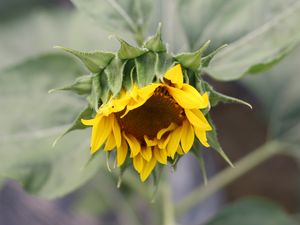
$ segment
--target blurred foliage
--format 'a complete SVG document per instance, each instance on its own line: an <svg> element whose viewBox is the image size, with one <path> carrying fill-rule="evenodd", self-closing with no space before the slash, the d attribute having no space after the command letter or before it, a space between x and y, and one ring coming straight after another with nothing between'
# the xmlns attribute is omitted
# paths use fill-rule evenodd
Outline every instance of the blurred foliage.
<svg viewBox="0 0 300 225"><path fill-rule="evenodd" d="M195 50L208 39L212 39L212 47L216 48L225 43L231 44L227 49L222 50L206 72L214 78L224 80L237 79L250 73L262 72L269 69L289 53L299 40L300 8L299 0L280 1L216 0L206 1L202 0L152 1L133 0L119 1L115 0L99 1L90 1L74 0L75 4L84 14L80 14L71 10L32 10L19 19L7 14L17 7L25 13L30 1L0 1L0 91L1 95L0 140L0 177L18 179L27 191L42 196L51 198L65 195L82 185L97 173L100 167L104 166L104 159L94 160L89 164L88 135L81 131L67 135L55 148L51 148L52 143L63 131L84 105L82 99L67 94L63 96L55 94L48 95L47 90L70 83L77 77L88 73L70 57L60 54L49 54L51 47L58 44L78 49L89 50L96 49L115 50L117 42L106 38L111 33L133 38L138 42L145 36L154 31L158 21L163 21L163 36L169 43L169 49L173 51L184 50ZM280 65L262 76L249 76L243 81L253 92L261 102L266 118L269 122L269 139L277 139L290 143L293 155L300 159L299 153L300 125L299 62L300 52L299 48ZM278 207L264 201L244 200L226 209L210 222L209 225L228 224L250 225L255 224L293 224ZM106 196L104 191L100 197L105 204L98 212L103 212L105 208L115 196ZM85 14L91 16L96 22L89 21ZM31 1L35 6L45 1ZM126 200L120 206L127 207ZM109 32L102 30L106 27Z"/></svg>
<svg viewBox="0 0 300 225"><path fill-rule="evenodd" d="M281 225L294 225L299 224L289 218L289 216L284 213L280 207L268 201L262 199L248 198L249 199L244 199L232 204L220 212L209 222L205 225L256 225L260 224Z"/></svg>

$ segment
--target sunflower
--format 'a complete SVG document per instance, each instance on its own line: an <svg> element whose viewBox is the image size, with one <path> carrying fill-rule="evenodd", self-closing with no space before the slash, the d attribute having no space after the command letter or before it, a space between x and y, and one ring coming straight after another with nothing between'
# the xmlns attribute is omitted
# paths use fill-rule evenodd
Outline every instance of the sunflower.
<svg viewBox="0 0 300 225"><path fill-rule="evenodd" d="M178 155L187 154L192 147L196 136L203 146L209 147L206 135L206 131L213 130L201 110L209 107L209 100L207 91L202 95L192 86L183 82L183 76L181 65L177 64L169 69L165 74L160 83L153 83L140 88L135 83L129 91L122 90L118 97L112 98L107 103L102 105L93 119L85 120L81 120L84 125L92 126L91 145L91 153L94 154L104 145L104 151L111 151L116 149L116 160L119 167L123 165L128 154L132 160L133 166L140 176L141 181L145 181L149 176L155 167L157 163L167 164L168 159L173 159Z"/></svg>

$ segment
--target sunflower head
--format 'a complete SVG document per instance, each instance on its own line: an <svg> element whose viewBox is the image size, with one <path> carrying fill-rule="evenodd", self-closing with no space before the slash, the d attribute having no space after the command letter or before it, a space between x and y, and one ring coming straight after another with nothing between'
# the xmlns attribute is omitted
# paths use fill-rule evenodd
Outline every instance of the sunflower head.
<svg viewBox="0 0 300 225"><path fill-rule="evenodd" d="M62 48L78 57L92 74L78 78L72 85L55 90L70 90L86 97L88 103L86 109L79 115L74 124L69 130L80 129L92 127L90 147L91 154L103 151L115 153L115 159L118 167L123 167L126 159L139 174L141 181L145 181L154 170L157 164L170 165L175 166L179 158L192 150L196 156L201 157L199 153L210 146L214 148L230 163L218 143L215 129L209 115L210 108L221 101L225 101L227 96L219 94L206 82L202 80L202 72L209 63L216 51L204 57L202 55L210 42L206 42L198 51L190 53L182 53L175 56L167 52L165 44L161 40L159 28L156 34L145 42L142 47L134 47L120 39L121 48L117 53L101 52L94 52L86 53L66 48Z"/></svg>

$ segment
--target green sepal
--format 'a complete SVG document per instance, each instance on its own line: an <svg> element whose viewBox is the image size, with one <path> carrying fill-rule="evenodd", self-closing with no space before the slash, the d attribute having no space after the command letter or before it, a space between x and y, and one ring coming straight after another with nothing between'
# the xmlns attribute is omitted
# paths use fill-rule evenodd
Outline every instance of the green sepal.
<svg viewBox="0 0 300 225"><path fill-rule="evenodd" d="M167 70L172 67L175 63L173 57L166 53L156 53L155 73L158 80L162 79L162 78Z"/></svg>
<svg viewBox="0 0 300 225"><path fill-rule="evenodd" d="M201 58L203 53L208 47L210 43L210 40L209 40L200 47L197 51L193 52L182 53L173 57L183 66L187 68L195 71L199 69L201 66Z"/></svg>
<svg viewBox="0 0 300 225"><path fill-rule="evenodd" d="M134 59L132 60L128 60L125 65L123 73L123 86L127 91L131 90L133 84L136 79L136 72L135 61Z"/></svg>
<svg viewBox="0 0 300 225"><path fill-rule="evenodd" d="M202 58L202 67L208 67L211 61L215 55L228 46L229 45L225 44L221 46L212 52L208 55Z"/></svg>
<svg viewBox="0 0 300 225"><path fill-rule="evenodd" d="M137 78L137 82L138 86L142 87L147 85L150 83L152 83L155 76L155 67L156 57L154 53L150 52L147 53L135 59L136 68Z"/></svg>
<svg viewBox="0 0 300 225"><path fill-rule="evenodd" d="M137 47L132 46L125 41L119 38L118 39L120 43L120 48L118 52L118 55L119 59L132 59L138 57L142 55L146 52L147 52L147 49L144 49Z"/></svg>
<svg viewBox="0 0 300 225"><path fill-rule="evenodd" d="M71 91L77 94L82 95L86 95L90 94L91 90L92 82L92 76L90 75L85 75L77 78L76 79L73 84L62 87L49 90L48 94L49 93L52 93L56 91Z"/></svg>
<svg viewBox="0 0 300 225"><path fill-rule="evenodd" d="M87 100L89 103L90 107L97 111L99 106L99 99L101 95L100 75L98 74L92 77L91 91L90 94L87 98Z"/></svg>
<svg viewBox="0 0 300 225"><path fill-rule="evenodd" d="M112 92L114 97L115 96L120 92L120 91L122 87L123 77L123 73L126 62L125 60L125 62L117 58L114 58L111 62L105 69L104 71L107 78L109 88Z"/></svg>
<svg viewBox="0 0 300 225"><path fill-rule="evenodd" d="M219 154L230 166L234 168L234 166L232 162L230 160L226 154L223 150L218 140L216 128L209 114L207 118L212 127L212 131L208 131L207 134L207 139L210 146L219 153Z"/></svg>
<svg viewBox="0 0 300 225"><path fill-rule="evenodd" d="M128 157L126 157L125 161L121 167L119 169L119 173L118 177L117 188L121 188L121 187L123 180L123 176L126 171L129 167L131 165L132 165L131 159Z"/></svg>
<svg viewBox="0 0 300 225"><path fill-rule="evenodd" d="M200 143L198 142L200 141L195 141L193 146L192 148L192 152L195 156L199 163L200 170L203 178L203 182L206 186L208 180L207 175L206 167L205 162L205 161L201 147Z"/></svg>
<svg viewBox="0 0 300 225"><path fill-rule="evenodd" d="M203 92L207 91L209 93L209 97L210 105L213 107L219 104L220 103L236 103L245 105L252 109L252 105L240 99L225 95L221 93L216 91L211 85L206 82L202 80L198 80L196 84L196 88L201 92L203 91Z"/></svg>
<svg viewBox="0 0 300 225"><path fill-rule="evenodd" d="M52 145L54 147L61 138L62 138L68 133L74 130L83 129L87 128L87 126L83 125L81 121L81 119L91 119L93 116L94 111L88 106L78 115L70 127L58 137L55 140Z"/></svg>
<svg viewBox="0 0 300 225"><path fill-rule="evenodd" d="M157 52L166 52L167 50L166 46L162 40L161 35L161 23L159 23L157 30L155 35L151 37L145 42L144 47L152 51Z"/></svg>
<svg viewBox="0 0 300 225"><path fill-rule="evenodd" d="M93 52L83 52L68 48L67 48L60 46L56 46L53 48L58 48L63 50L67 52L72 54L81 60L87 68L87 69L93 73L97 73L104 69L115 56L115 54L108 52L99 52L101 51Z"/></svg>

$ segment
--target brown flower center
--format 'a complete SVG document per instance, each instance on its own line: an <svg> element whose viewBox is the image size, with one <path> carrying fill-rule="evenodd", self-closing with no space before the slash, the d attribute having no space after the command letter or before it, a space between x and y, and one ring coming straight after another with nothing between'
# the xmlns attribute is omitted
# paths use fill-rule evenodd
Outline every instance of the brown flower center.
<svg viewBox="0 0 300 225"><path fill-rule="evenodd" d="M169 126L172 122L176 124L181 125L183 121L184 117L184 111L178 104L169 94L165 87L158 87L155 91L153 95L141 106L131 111L125 116L123 118L119 118L123 115L124 111L116 114L117 118L122 130L132 135L139 140L142 141L145 134L148 138L154 138L160 130Z"/></svg>

